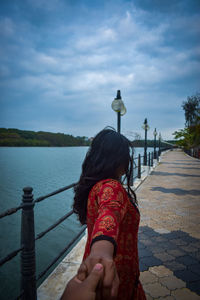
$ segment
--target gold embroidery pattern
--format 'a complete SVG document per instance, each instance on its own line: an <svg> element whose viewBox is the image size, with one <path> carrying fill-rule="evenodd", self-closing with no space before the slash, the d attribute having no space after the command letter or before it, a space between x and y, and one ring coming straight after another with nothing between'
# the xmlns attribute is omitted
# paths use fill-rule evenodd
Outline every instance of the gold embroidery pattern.
<svg viewBox="0 0 200 300"><path fill-rule="evenodd" d="M101 200L106 201L107 201L112 198L112 197L114 194L113 188L111 187L105 187L103 190L102 197L101 195Z"/></svg>
<svg viewBox="0 0 200 300"><path fill-rule="evenodd" d="M109 231L113 230L116 226L116 224L114 218L111 216L105 216L103 217L102 217L99 223L99 228L101 229L105 229L103 230Z"/></svg>

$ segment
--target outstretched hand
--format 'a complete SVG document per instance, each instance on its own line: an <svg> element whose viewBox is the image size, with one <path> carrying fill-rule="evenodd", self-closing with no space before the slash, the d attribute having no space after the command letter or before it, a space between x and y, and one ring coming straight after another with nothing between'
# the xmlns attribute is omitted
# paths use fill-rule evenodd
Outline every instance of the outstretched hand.
<svg viewBox="0 0 200 300"><path fill-rule="evenodd" d="M61 300L95 300L96 298L96 290L98 285L103 278L103 265L99 263L95 264L88 277L83 281L79 280L77 276L75 276L71 279L67 285L65 290L61 298Z"/></svg>
<svg viewBox="0 0 200 300"><path fill-rule="evenodd" d="M117 298L119 283L119 279L116 268L112 253L113 251L112 247L113 247L111 243L106 241L99 241L95 243L94 243L92 247L90 255L89 255L81 265L78 271L78 276L77 274L78 279L82 281L86 279L88 275L90 275L95 265L99 263L103 265L104 269L103 279L100 283L97 290L97 299L109 300ZM111 251L107 250L110 246Z"/></svg>

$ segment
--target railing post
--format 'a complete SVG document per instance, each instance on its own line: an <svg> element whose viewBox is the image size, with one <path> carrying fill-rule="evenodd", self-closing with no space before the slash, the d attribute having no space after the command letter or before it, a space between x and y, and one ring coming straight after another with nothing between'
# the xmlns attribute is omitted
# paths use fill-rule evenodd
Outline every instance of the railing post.
<svg viewBox="0 0 200 300"><path fill-rule="evenodd" d="M132 152L132 168L130 176L130 186L133 186L133 182L134 172L134 156Z"/></svg>
<svg viewBox="0 0 200 300"><path fill-rule="evenodd" d="M150 167L151 166L150 159L150 151L148 154L148 166Z"/></svg>
<svg viewBox="0 0 200 300"><path fill-rule="evenodd" d="M33 197L32 193L33 189L30 187L25 187L23 190L24 192L22 200L23 207L22 211L21 224L21 244L24 248L21 253L21 289L24 293L21 299L24 300L37 300L36 285L36 272L35 249L35 240L34 217L34 209Z"/></svg>
<svg viewBox="0 0 200 300"><path fill-rule="evenodd" d="M151 152L151 167L153 167L153 164L154 154L155 153Z"/></svg>
<svg viewBox="0 0 200 300"><path fill-rule="evenodd" d="M157 161L159 161L159 151L157 151L156 154Z"/></svg>
<svg viewBox="0 0 200 300"><path fill-rule="evenodd" d="M139 153L138 158L138 177L140 180L141 176L141 157Z"/></svg>

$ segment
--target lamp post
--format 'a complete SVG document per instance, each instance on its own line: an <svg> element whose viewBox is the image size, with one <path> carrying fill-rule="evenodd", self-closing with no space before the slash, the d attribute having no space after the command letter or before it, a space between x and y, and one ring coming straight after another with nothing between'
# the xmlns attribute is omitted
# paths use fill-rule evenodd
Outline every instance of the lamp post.
<svg viewBox="0 0 200 300"><path fill-rule="evenodd" d="M123 116L126 112L126 108L122 100L120 90L117 91L117 95L116 97L113 101L111 106L114 111L117 112L117 132L120 133L121 127L121 116Z"/></svg>
<svg viewBox="0 0 200 300"><path fill-rule="evenodd" d="M156 159L156 138L157 134L156 127L153 133L154 135L154 159Z"/></svg>
<svg viewBox="0 0 200 300"><path fill-rule="evenodd" d="M149 129L150 128L147 122L147 118L145 118L144 123L142 127L145 131L145 137L144 152L144 164L146 167L147 163L147 132Z"/></svg>
<svg viewBox="0 0 200 300"><path fill-rule="evenodd" d="M159 157L161 153L161 133L159 133Z"/></svg>

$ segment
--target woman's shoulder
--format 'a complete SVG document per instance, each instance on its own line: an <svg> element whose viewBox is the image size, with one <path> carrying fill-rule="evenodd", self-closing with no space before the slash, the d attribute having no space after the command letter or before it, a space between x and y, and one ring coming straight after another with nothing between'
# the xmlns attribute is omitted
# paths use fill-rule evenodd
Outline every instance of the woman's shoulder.
<svg viewBox="0 0 200 300"><path fill-rule="evenodd" d="M111 178L109 178L107 179L101 180L96 183L93 187L91 191L91 194L98 194L104 190L109 188L110 189L117 192L118 191L125 192L125 190L122 185L119 181Z"/></svg>
<svg viewBox="0 0 200 300"><path fill-rule="evenodd" d="M101 183L102 186L109 186L115 189L123 189L123 186L122 185L118 180L114 179L104 179L106 180L102 180Z"/></svg>

